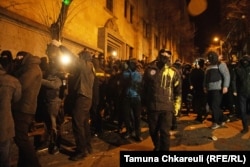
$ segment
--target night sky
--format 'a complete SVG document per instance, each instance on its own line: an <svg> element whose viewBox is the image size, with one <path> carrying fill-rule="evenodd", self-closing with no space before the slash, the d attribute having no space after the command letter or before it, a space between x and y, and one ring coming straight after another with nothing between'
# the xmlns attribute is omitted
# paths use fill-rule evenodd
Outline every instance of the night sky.
<svg viewBox="0 0 250 167"><path fill-rule="evenodd" d="M220 18L220 1L218 0L207 0L208 4L207 10L205 11L201 14L197 16L193 17L191 15L191 22L192 20L195 24L196 28L195 39L194 44L199 48L199 52L202 54L210 44L212 41L213 37L219 34L220 32L220 24L219 26Z"/></svg>

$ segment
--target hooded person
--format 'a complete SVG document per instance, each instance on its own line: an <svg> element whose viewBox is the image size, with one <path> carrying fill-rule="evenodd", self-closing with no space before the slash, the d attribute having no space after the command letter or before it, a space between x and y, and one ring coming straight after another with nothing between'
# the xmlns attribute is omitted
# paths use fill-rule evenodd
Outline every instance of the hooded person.
<svg viewBox="0 0 250 167"><path fill-rule="evenodd" d="M207 100L210 110L211 108L212 114L212 124L211 129L216 129L224 125L225 123L226 122L231 121L227 118L226 118L221 109L221 106L223 95L227 93L228 92L228 88L230 84L230 74L227 66L224 62L220 61L219 60L219 56L217 52L212 51L208 51L206 55L208 59L209 63L209 64L206 69L205 73L204 82L204 90L206 94L207 92Z"/></svg>
<svg viewBox="0 0 250 167"><path fill-rule="evenodd" d="M174 115L180 110L181 104L181 77L178 72L175 68L171 66L170 60L171 56L171 52L166 49L161 49L158 53L156 60L150 63L146 68L143 77L143 96L145 96L145 105L147 112L148 117L149 131L154 147L154 151L169 151L170 145L170 132L172 125L172 120Z"/></svg>
<svg viewBox="0 0 250 167"><path fill-rule="evenodd" d="M40 164L34 148L33 143L29 140L29 136L28 136L31 124L34 120L35 115L37 106L37 98L41 87L42 79L42 72L39 65L41 61L39 57L35 56L28 52L24 51L19 51L16 56L15 63L14 76L20 81L22 88L22 95L20 100L13 104L13 116L15 124L15 134L16 134L14 138L15 142L18 146L19 152L18 166L32 166L40 167Z"/></svg>
<svg viewBox="0 0 250 167"><path fill-rule="evenodd" d="M248 122L248 116L247 112L249 111L249 107L247 104L247 103L250 99L250 74L249 76L250 70L250 56L248 55L244 55L239 61L239 65L236 69L236 79L235 79L233 84L234 90L234 95L238 97L239 105L240 109L240 113L242 122L242 126L243 128L241 131L241 133L245 134L246 133L249 131Z"/></svg>
<svg viewBox="0 0 250 167"><path fill-rule="evenodd" d="M127 138L131 137L134 130L135 134L135 135L134 139L140 143L143 139L141 136L140 115L141 117L141 92L142 74L138 71L137 70L137 59L133 58L132 58L127 61L128 67L127 69L123 71L122 75L122 79L121 83L122 87L122 113L126 129L126 133L125 133L124 137Z"/></svg>
<svg viewBox="0 0 250 167"><path fill-rule="evenodd" d="M163 68L165 65L165 64L169 64L170 63L170 59L172 54L171 51L170 51L166 49L161 49L158 54L156 61L157 61L157 64L156 64L159 69Z"/></svg>
<svg viewBox="0 0 250 167"><path fill-rule="evenodd" d="M5 50L1 52L0 61L0 62L2 66L5 70L6 72L10 74L11 72L12 74L13 66L13 57L11 51L7 50Z"/></svg>

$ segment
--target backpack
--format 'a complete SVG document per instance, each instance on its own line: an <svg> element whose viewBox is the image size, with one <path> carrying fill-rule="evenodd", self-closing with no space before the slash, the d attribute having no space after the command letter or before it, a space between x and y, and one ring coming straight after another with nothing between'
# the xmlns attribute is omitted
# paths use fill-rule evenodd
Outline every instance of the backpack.
<svg viewBox="0 0 250 167"><path fill-rule="evenodd" d="M221 64L217 64L217 66L207 69L206 74L206 83L216 82L222 80L222 75L219 69L219 65Z"/></svg>

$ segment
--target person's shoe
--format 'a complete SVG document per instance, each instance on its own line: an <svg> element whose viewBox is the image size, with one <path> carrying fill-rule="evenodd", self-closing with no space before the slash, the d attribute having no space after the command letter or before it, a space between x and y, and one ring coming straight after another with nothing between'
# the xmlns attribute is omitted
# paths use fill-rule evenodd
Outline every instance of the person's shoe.
<svg viewBox="0 0 250 167"><path fill-rule="evenodd" d="M90 155L91 153L92 155L93 151L92 147L87 147L87 150Z"/></svg>
<svg viewBox="0 0 250 167"><path fill-rule="evenodd" d="M220 126L224 126L226 123L226 121L224 121L219 124Z"/></svg>
<svg viewBox="0 0 250 167"><path fill-rule="evenodd" d="M50 154L51 154L55 155L59 153L59 149L56 145L51 151L50 149Z"/></svg>
<svg viewBox="0 0 250 167"><path fill-rule="evenodd" d="M230 119L228 118L220 124L220 126L224 126L226 123L230 122Z"/></svg>
<svg viewBox="0 0 250 167"><path fill-rule="evenodd" d="M228 117L231 118L235 117L235 114L229 114Z"/></svg>
<svg viewBox="0 0 250 167"><path fill-rule="evenodd" d="M48 148L48 150L49 154L53 154L54 155L59 153L59 148L53 143L51 143Z"/></svg>
<svg viewBox="0 0 250 167"><path fill-rule="evenodd" d="M249 130L247 128L243 128L245 129L241 130L241 133L244 134L248 132Z"/></svg>
<svg viewBox="0 0 250 167"><path fill-rule="evenodd" d="M139 136L136 136L135 139L135 141L139 142L143 141L143 138Z"/></svg>
<svg viewBox="0 0 250 167"><path fill-rule="evenodd" d="M86 156L86 154L84 153L77 153L73 155L69 158L69 160L74 161L76 161L84 159Z"/></svg>
<svg viewBox="0 0 250 167"><path fill-rule="evenodd" d="M228 117L225 121L227 123L231 121Z"/></svg>
<svg viewBox="0 0 250 167"><path fill-rule="evenodd" d="M124 134L124 138L127 139L131 137L131 133L127 132Z"/></svg>
<svg viewBox="0 0 250 167"><path fill-rule="evenodd" d="M211 126L211 130L212 128L213 130L219 128L221 126L216 123L212 123L214 124Z"/></svg>
<svg viewBox="0 0 250 167"><path fill-rule="evenodd" d="M153 151L160 151L160 149L158 148L154 148Z"/></svg>
<svg viewBox="0 0 250 167"><path fill-rule="evenodd" d="M203 119L201 118L196 118L195 121L201 123L203 122Z"/></svg>

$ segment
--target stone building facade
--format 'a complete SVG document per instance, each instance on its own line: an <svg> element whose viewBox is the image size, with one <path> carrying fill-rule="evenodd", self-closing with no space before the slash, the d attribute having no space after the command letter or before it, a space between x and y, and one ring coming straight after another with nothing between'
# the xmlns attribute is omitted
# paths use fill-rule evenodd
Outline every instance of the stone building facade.
<svg viewBox="0 0 250 167"><path fill-rule="evenodd" d="M179 57L175 42L170 40L164 43L167 46L162 46L161 42L162 38L158 31L157 24L153 24L155 7L154 0L72 0L68 12L67 18L63 28L61 43L69 48L76 54L86 48L95 54L103 53L106 58L111 57L122 60L134 57L140 60L150 61L154 59L158 51L162 47L167 47L174 53L175 57ZM62 4L62 0L5 0L0 2L0 50L11 50L14 56L18 51L23 50L31 52L33 54L41 57L46 55L45 51L47 46L51 41L49 30L50 25L57 20Z"/></svg>

